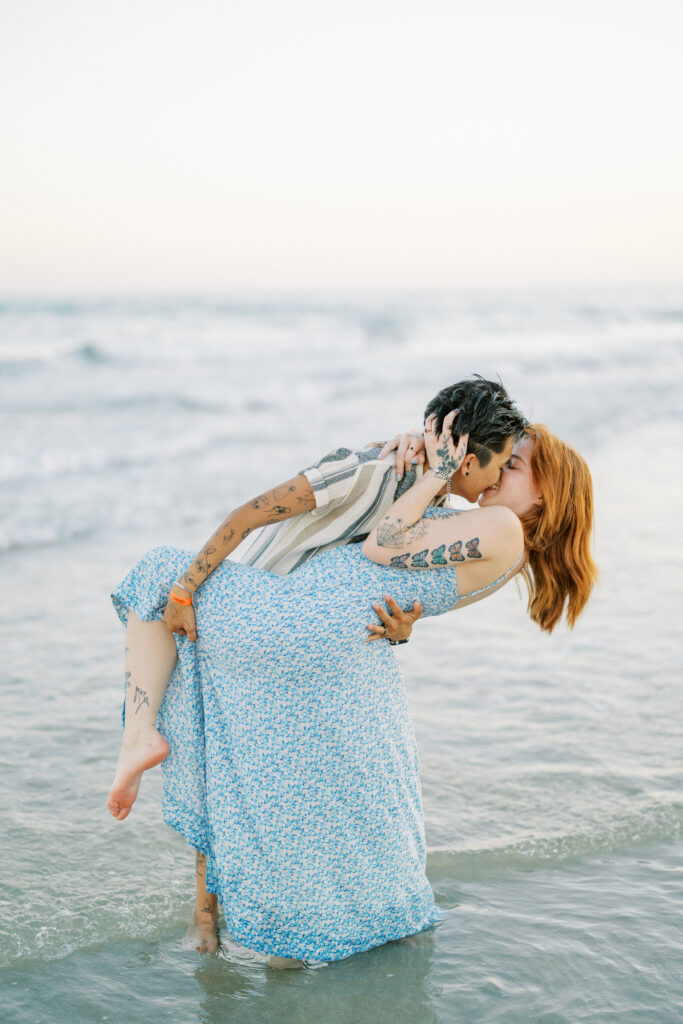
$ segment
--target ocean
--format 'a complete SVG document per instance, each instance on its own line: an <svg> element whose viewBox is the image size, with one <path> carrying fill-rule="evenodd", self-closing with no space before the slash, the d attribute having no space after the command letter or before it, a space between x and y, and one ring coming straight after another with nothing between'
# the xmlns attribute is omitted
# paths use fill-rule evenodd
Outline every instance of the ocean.
<svg viewBox="0 0 683 1024"><path fill-rule="evenodd" d="M472 292L5 298L0 301L0 558L2 581L0 940L0 1019L7 1024L319 1022L385 1024L679 1024L683 1017L683 668L680 619L683 567L679 520L683 493L683 296L679 291ZM501 378L531 420L543 422L586 456L593 474L596 502L595 555L602 576L592 600L573 632L561 626L549 638L530 622L517 584L457 614L416 624L411 642L398 650L419 742L430 880L445 917L433 930L343 961L275 972L224 934L219 953L199 955L185 939L193 908L194 856L160 817L160 771L148 773L130 819L115 823L104 807L120 738L124 635L108 594L146 550L161 543L198 550L233 507L294 474L333 448L379 440L420 424L425 404L442 387L474 372Z"/></svg>

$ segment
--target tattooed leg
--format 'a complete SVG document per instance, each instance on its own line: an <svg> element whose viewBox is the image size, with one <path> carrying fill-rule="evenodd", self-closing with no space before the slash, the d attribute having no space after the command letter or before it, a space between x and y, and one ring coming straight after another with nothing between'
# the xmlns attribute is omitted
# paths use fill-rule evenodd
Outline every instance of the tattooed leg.
<svg viewBox="0 0 683 1024"><path fill-rule="evenodd" d="M219 945L219 936L217 924L218 912L218 899L216 895L206 891L206 856L197 849L196 854L196 899L193 924L188 933L191 937L198 952L215 952Z"/></svg>
<svg viewBox="0 0 683 1024"><path fill-rule="evenodd" d="M168 754L168 744L156 729L156 716L177 659L175 638L161 621L142 622L131 607L129 613L126 636L125 675L125 728L114 781L107 803L110 813L118 820L122 820L129 814L137 795L143 771L161 762Z"/></svg>

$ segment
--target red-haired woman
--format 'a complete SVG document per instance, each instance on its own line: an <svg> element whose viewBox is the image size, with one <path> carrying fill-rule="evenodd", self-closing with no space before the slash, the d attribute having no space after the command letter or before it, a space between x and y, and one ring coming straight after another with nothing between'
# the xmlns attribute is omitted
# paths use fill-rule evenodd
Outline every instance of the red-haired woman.
<svg viewBox="0 0 683 1024"><path fill-rule="evenodd" d="M498 483L486 489L479 498L480 507L505 506L515 513L522 524L526 557L520 569L528 588L530 616L544 631L551 632L565 611L567 624L572 628L586 604L597 576L597 570L590 551L593 516L593 496L591 474L583 458L570 446L556 437L542 423L528 427L524 437L517 445L503 469Z"/></svg>

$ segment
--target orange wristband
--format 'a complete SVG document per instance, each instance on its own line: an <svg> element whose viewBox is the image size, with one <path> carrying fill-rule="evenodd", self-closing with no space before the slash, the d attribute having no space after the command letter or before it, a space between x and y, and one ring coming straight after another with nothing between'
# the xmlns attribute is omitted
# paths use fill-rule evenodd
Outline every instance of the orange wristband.
<svg viewBox="0 0 683 1024"><path fill-rule="evenodd" d="M170 595L170 599L179 604L187 606L191 606L193 602L191 596L184 598L177 595L171 590Z"/></svg>

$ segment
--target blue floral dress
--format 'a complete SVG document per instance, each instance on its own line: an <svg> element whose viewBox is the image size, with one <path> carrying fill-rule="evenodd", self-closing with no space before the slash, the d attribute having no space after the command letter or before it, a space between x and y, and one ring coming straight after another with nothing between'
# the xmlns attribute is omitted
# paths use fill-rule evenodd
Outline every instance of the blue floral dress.
<svg viewBox="0 0 683 1024"><path fill-rule="evenodd" d="M416 742L401 674L389 643L365 641L373 603L390 592L405 609L420 599L427 617L447 612L458 602L455 567L429 571L408 571L379 566L364 556L358 543L321 552L285 577L226 560L217 567L194 596L198 641L175 635L179 658L159 713L158 726L171 748L163 767L163 819L207 856L207 889L218 894L230 933L239 943L264 953L307 960L336 960L427 928L441 916L425 874L425 846ZM110 596L123 623L131 606L142 620L161 619L172 583L194 561L195 551L160 546L147 552ZM444 514L431 506L425 516Z"/></svg>

